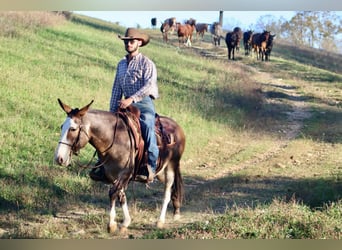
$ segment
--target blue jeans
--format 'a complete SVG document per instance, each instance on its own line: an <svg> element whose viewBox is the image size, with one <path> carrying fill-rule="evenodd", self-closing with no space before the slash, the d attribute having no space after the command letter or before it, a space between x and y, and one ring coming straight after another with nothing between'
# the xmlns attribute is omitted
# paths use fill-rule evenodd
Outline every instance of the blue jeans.
<svg viewBox="0 0 342 250"><path fill-rule="evenodd" d="M153 101L150 97L145 97L144 99L136 103L131 104L139 108L141 113L140 116L140 120L142 135L143 138L145 143L145 150L147 150L148 154L148 164L149 164L155 173L156 169L156 165L159 154L159 149L157 145L157 142L155 132L155 109Z"/></svg>

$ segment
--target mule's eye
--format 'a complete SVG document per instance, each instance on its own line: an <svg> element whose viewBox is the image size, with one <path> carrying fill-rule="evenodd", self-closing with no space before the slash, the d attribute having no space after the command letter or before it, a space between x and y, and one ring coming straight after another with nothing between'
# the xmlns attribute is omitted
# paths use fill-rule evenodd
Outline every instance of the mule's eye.
<svg viewBox="0 0 342 250"><path fill-rule="evenodd" d="M72 132L74 132L78 129L76 128L72 128L72 126L69 130Z"/></svg>

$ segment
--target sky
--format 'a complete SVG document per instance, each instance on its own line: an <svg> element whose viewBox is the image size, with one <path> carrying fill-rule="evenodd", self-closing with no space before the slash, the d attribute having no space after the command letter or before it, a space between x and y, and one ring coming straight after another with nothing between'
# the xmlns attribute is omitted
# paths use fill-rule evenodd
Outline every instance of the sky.
<svg viewBox="0 0 342 250"><path fill-rule="evenodd" d="M219 19L219 11L74 11L76 13L97 18L115 23L117 22L121 25L127 27L136 27L139 25L140 28L151 28L151 18L156 17L157 19L157 27L160 27L161 22L170 17L176 17L177 21L182 22L190 18L195 18L197 23L207 23L211 24ZM224 11L223 16L223 28L227 29L231 29L236 26L239 26L243 29L247 29L253 27L261 16L271 15L277 18L282 18L289 20L295 15L295 11Z"/></svg>

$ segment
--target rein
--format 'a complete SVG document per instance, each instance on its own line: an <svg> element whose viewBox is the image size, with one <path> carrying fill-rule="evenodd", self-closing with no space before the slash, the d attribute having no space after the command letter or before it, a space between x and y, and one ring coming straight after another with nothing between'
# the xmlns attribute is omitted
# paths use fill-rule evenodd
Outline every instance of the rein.
<svg viewBox="0 0 342 250"><path fill-rule="evenodd" d="M86 165L82 165L77 163L78 167L83 168L81 169L86 169L86 168L90 169L94 169L98 168L102 166L106 163L108 158L104 160L104 161L97 165L93 166L90 165L93 161L98 151L95 148L95 150L92 157ZM112 148L114 144L115 138L117 127L117 123L116 123L114 131L113 139L111 143L104 151L98 153L102 154L107 152ZM88 134L84 131L88 138L89 140L89 138ZM79 136L78 139L79 141Z"/></svg>

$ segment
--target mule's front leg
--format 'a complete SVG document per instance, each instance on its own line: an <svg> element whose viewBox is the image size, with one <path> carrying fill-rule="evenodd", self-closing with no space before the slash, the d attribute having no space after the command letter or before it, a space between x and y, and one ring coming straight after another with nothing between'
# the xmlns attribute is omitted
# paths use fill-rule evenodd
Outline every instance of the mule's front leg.
<svg viewBox="0 0 342 250"><path fill-rule="evenodd" d="M116 203L117 191L115 186L114 186L110 189L109 193L110 203L110 208L109 221L107 229L109 233L114 234L117 229L117 224L115 220L116 215L116 211L115 209Z"/></svg>
<svg viewBox="0 0 342 250"><path fill-rule="evenodd" d="M121 223L120 233L126 233L127 231L127 229L131 222L131 219L128 208L126 196L123 188L119 192L119 200L123 211L124 219L122 225Z"/></svg>

